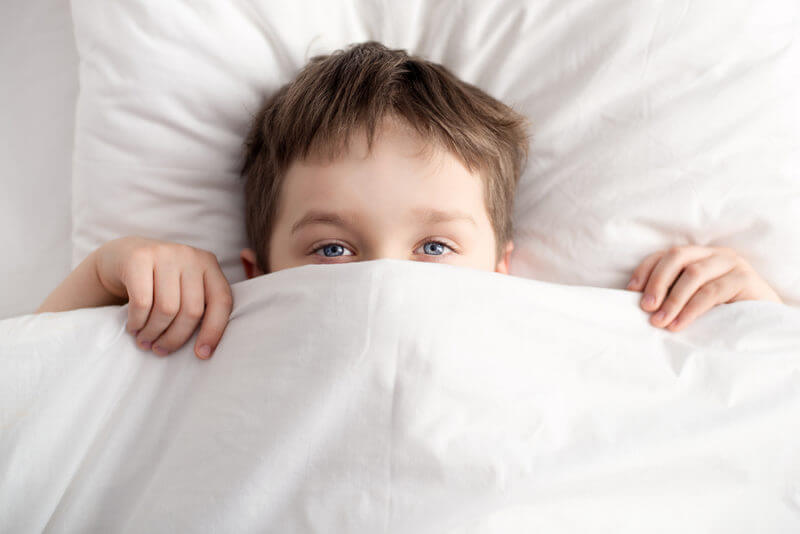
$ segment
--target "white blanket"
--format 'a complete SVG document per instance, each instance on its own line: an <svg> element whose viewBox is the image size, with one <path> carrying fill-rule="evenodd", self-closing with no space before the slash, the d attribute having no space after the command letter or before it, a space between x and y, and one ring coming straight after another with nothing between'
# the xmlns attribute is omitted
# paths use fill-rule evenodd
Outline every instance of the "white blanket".
<svg viewBox="0 0 800 534"><path fill-rule="evenodd" d="M203 362L192 355L193 340L165 359L139 350L125 330L126 306L19 317L0 321L0 532L354 532L358 533L485 532L800 532L800 311L785 305L753 301L717 306L679 334L657 329L638 306L640 293L554 284L448 266L385 260L345 265L301 267L234 284L235 310L214 358Z"/></svg>

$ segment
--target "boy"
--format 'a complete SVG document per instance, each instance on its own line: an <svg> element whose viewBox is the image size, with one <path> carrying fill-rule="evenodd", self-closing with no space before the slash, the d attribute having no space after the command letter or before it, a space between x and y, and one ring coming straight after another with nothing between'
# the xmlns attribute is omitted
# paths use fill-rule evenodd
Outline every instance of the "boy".
<svg viewBox="0 0 800 534"><path fill-rule="evenodd" d="M245 143L246 224L250 246L240 253L247 278L310 263L338 263L386 258L441 262L508 274L512 242L511 220L513 197L528 147L523 117L477 88L459 80L441 66L370 41L327 56L314 57L293 82L280 89L257 114ZM185 344L200 323L195 352L199 358L209 358L223 333L233 305L229 286L213 254L186 246L133 237L112 240L90 254L44 302L37 313L130 302L128 327L141 347L163 356ZM646 292L641 307L654 312L650 323L676 331L716 304L747 299L781 300L775 292L732 249L689 245L651 254L635 271L628 289Z"/></svg>

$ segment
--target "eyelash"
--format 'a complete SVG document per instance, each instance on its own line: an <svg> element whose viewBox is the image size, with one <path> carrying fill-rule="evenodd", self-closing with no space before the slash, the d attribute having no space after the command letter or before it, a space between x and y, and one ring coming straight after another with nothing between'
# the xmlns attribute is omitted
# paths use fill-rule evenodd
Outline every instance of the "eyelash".
<svg viewBox="0 0 800 534"><path fill-rule="evenodd" d="M450 254L455 254L459 253L458 249L453 245L443 240L439 239L429 239L422 242L415 250L422 247L423 248L428 243L437 243L447 248L452 252L446 252L442 254L438 255L431 255L422 253L422 255L428 258L431 258L435 261L439 261L440 258L447 256Z"/></svg>
<svg viewBox="0 0 800 534"><path fill-rule="evenodd" d="M330 245L338 245L350 251L354 256L356 253L353 248L346 244L342 242L338 241L327 241L319 244L312 246L308 254L311 255L316 255L325 260L330 260L345 256L335 256L331 257L325 256L321 254L316 253L321 250Z"/></svg>
<svg viewBox="0 0 800 534"><path fill-rule="evenodd" d="M442 239L427 239L419 244L414 250L416 250L428 243L437 243L447 248L452 252L439 255L422 254L425 256L436 259L449 255L450 253L459 254L460 252L459 248L452 244ZM309 250L309 255L317 255L322 258L329 259L337 258L346 256L337 256L329 257L316 253L319 251L330 245L339 245L353 253L352 255L357 255L351 246L338 241L328 241L320 244L316 244Z"/></svg>

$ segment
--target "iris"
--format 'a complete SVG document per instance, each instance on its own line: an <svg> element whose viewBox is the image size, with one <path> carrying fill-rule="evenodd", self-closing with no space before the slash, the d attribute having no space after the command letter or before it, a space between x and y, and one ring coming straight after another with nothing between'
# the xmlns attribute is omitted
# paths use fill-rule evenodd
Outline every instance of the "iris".
<svg viewBox="0 0 800 534"><path fill-rule="evenodd" d="M343 246L338 244L328 244L322 248L323 255L327 257L335 257L343 255L345 250Z"/></svg>
<svg viewBox="0 0 800 534"><path fill-rule="evenodd" d="M444 254L445 250L445 245L441 243L432 241L424 244L423 250L426 254L433 255L439 255Z"/></svg>

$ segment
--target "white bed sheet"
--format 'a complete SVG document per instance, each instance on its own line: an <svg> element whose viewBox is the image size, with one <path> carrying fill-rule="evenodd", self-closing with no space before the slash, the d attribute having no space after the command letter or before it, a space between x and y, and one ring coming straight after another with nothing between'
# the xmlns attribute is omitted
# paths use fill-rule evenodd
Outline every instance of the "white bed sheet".
<svg viewBox="0 0 800 534"><path fill-rule="evenodd" d="M234 313L215 357L203 362L192 355L192 343L165 359L138 350L125 330L126 306L13 318L0 324L0 532L470 532L682 532L799 532L800 520L800 311L782 304L748 301L718 306L678 334L653 328L633 292L559 285L450 266L385 260L344 265L300 267L234 284Z"/></svg>

